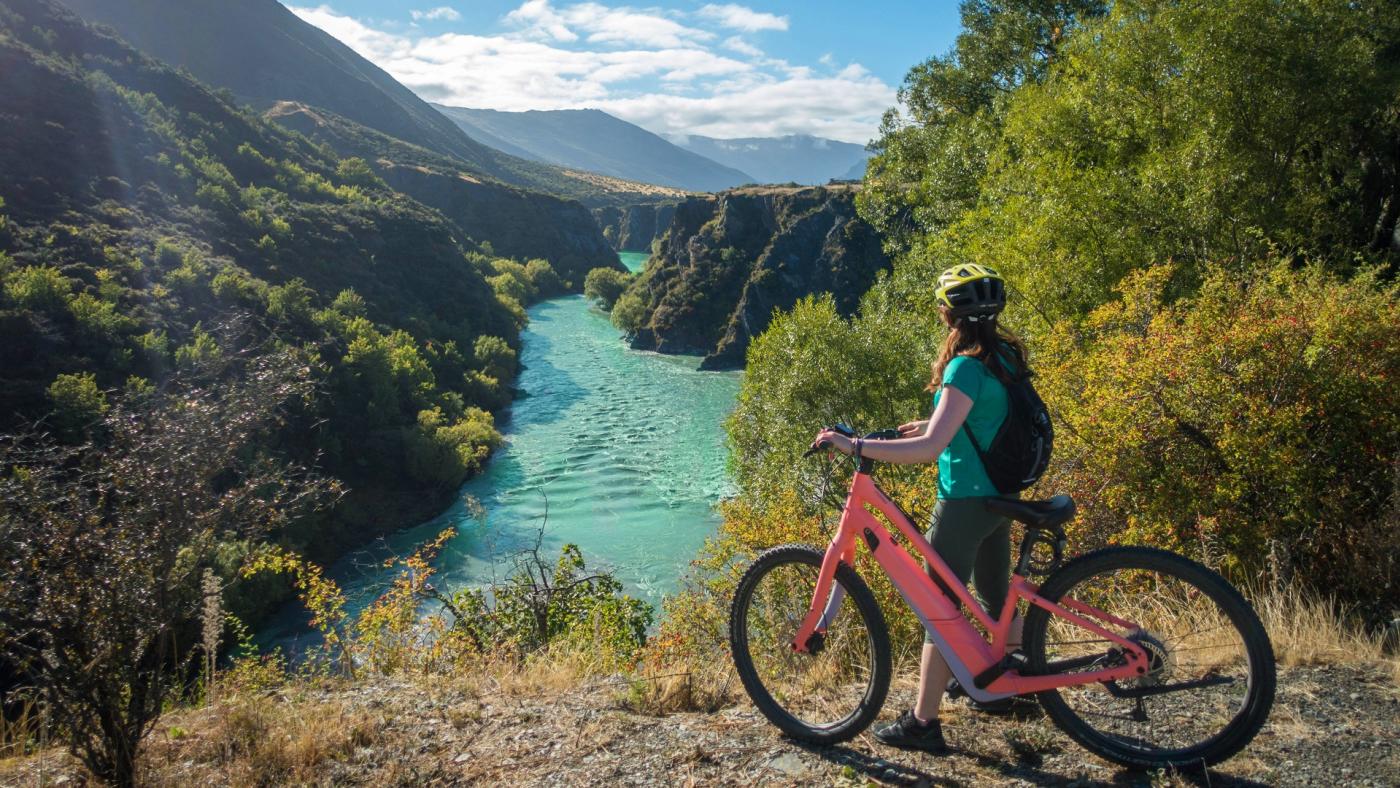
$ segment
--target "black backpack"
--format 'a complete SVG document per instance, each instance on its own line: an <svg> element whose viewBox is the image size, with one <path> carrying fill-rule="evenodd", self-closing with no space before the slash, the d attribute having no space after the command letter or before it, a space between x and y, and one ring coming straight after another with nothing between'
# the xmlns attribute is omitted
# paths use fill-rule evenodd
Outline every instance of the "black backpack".
<svg viewBox="0 0 1400 788"><path fill-rule="evenodd" d="M965 421L962 428L981 461L990 481L1001 495L1014 495L1034 485L1044 473L1049 463L1053 446L1053 429L1048 409L1030 381L1032 374L1027 370L1005 386L1008 400L1008 412L996 435L984 452ZM1023 368L1022 364L1011 364L1013 369Z"/></svg>

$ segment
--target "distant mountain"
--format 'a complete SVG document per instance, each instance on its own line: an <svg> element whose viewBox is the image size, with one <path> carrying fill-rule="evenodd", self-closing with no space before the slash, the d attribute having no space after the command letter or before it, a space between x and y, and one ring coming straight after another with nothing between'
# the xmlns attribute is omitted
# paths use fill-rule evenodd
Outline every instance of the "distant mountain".
<svg viewBox="0 0 1400 788"><path fill-rule="evenodd" d="M790 135L774 138L753 138L719 139L696 135L668 135L668 139L680 147L725 165L752 174L759 183L796 183L810 185L824 184L833 178L846 179L858 168L863 177L864 162L869 155L861 145L804 135Z"/></svg>
<svg viewBox="0 0 1400 788"><path fill-rule="evenodd" d="M512 112L435 105L438 109L475 140L507 153L561 166L582 169L622 178L697 191L716 191L754 180L746 172L722 165L703 156L683 149L640 127L598 110L567 110Z"/></svg>
<svg viewBox="0 0 1400 788"><path fill-rule="evenodd" d="M325 32L304 21L274 0L66 0L65 4L90 21L108 25L135 47L172 65L184 67L204 83L230 90L237 98L263 111L284 100L322 108L369 128L463 162L475 172L514 185L606 205L609 192L622 192L613 202L631 202L633 188L625 184L605 183L543 163L521 159L476 141L391 76Z"/></svg>

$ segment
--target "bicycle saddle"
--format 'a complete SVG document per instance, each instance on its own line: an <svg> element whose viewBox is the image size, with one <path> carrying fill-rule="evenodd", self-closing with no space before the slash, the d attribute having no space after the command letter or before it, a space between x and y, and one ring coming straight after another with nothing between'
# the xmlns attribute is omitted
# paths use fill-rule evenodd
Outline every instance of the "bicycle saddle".
<svg viewBox="0 0 1400 788"><path fill-rule="evenodd" d="M988 510L1037 529L1056 529L1075 515L1076 507L1069 495L1057 495L1047 500L1022 500L1010 498L986 498L985 506Z"/></svg>

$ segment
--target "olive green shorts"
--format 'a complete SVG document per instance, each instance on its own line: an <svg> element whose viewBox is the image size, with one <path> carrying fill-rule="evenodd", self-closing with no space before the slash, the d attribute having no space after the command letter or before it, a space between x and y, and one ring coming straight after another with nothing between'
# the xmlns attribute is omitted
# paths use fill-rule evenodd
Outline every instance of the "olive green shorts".
<svg viewBox="0 0 1400 788"><path fill-rule="evenodd" d="M1010 520L986 510L983 497L938 499L932 514L932 525L926 535L927 540L964 586L971 580L985 607L993 617L999 616L1008 594L1010 574ZM937 584L942 581L932 572L928 572ZM925 642L933 642L926 632Z"/></svg>

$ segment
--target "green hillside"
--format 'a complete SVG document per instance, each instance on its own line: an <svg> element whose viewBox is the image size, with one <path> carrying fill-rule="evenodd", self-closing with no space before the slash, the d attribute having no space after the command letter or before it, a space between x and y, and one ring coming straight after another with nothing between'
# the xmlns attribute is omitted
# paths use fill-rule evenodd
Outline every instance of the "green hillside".
<svg viewBox="0 0 1400 788"><path fill-rule="evenodd" d="M502 184L476 175L456 159L416 146L326 111L290 102L281 102L264 116L343 155L363 158L390 187L436 209L473 238L489 242L495 253L522 259L538 257L547 258L576 291L590 269L620 265L588 209L578 202Z"/></svg>
<svg viewBox="0 0 1400 788"><path fill-rule="evenodd" d="M66 10L41 0L0 2L0 117L7 119L1 140L0 319L6 341L1 345L0 432L44 416L76 431L113 397L151 387L219 355L293 349L312 366L320 394L278 439L289 454L321 464L353 491L330 516L302 522L282 537L321 556L434 511L480 463L497 439L490 412L507 405L521 311L523 267L494 260L438 212L389 189L360 159L340 159L86 25ZM531 273L546 282L541 262Z"/></svg>
<svg viewBox="0 0 1400 788"><path fill-rule="evenodd" d="M198 79L217 88L228 88L238 99L263 111L280 101L293 101L321 108L388 135L460 161L474 173L514 185L576 199L594 198L616 191L618 200L626 201L637 186L601 184L583 174L568 172L558 167L516 158L474 141L406 87L330 35L305 22L275 0L73 0L66 4L90 21L109 25L136 48L169 64L187 69Z"/></svg>

